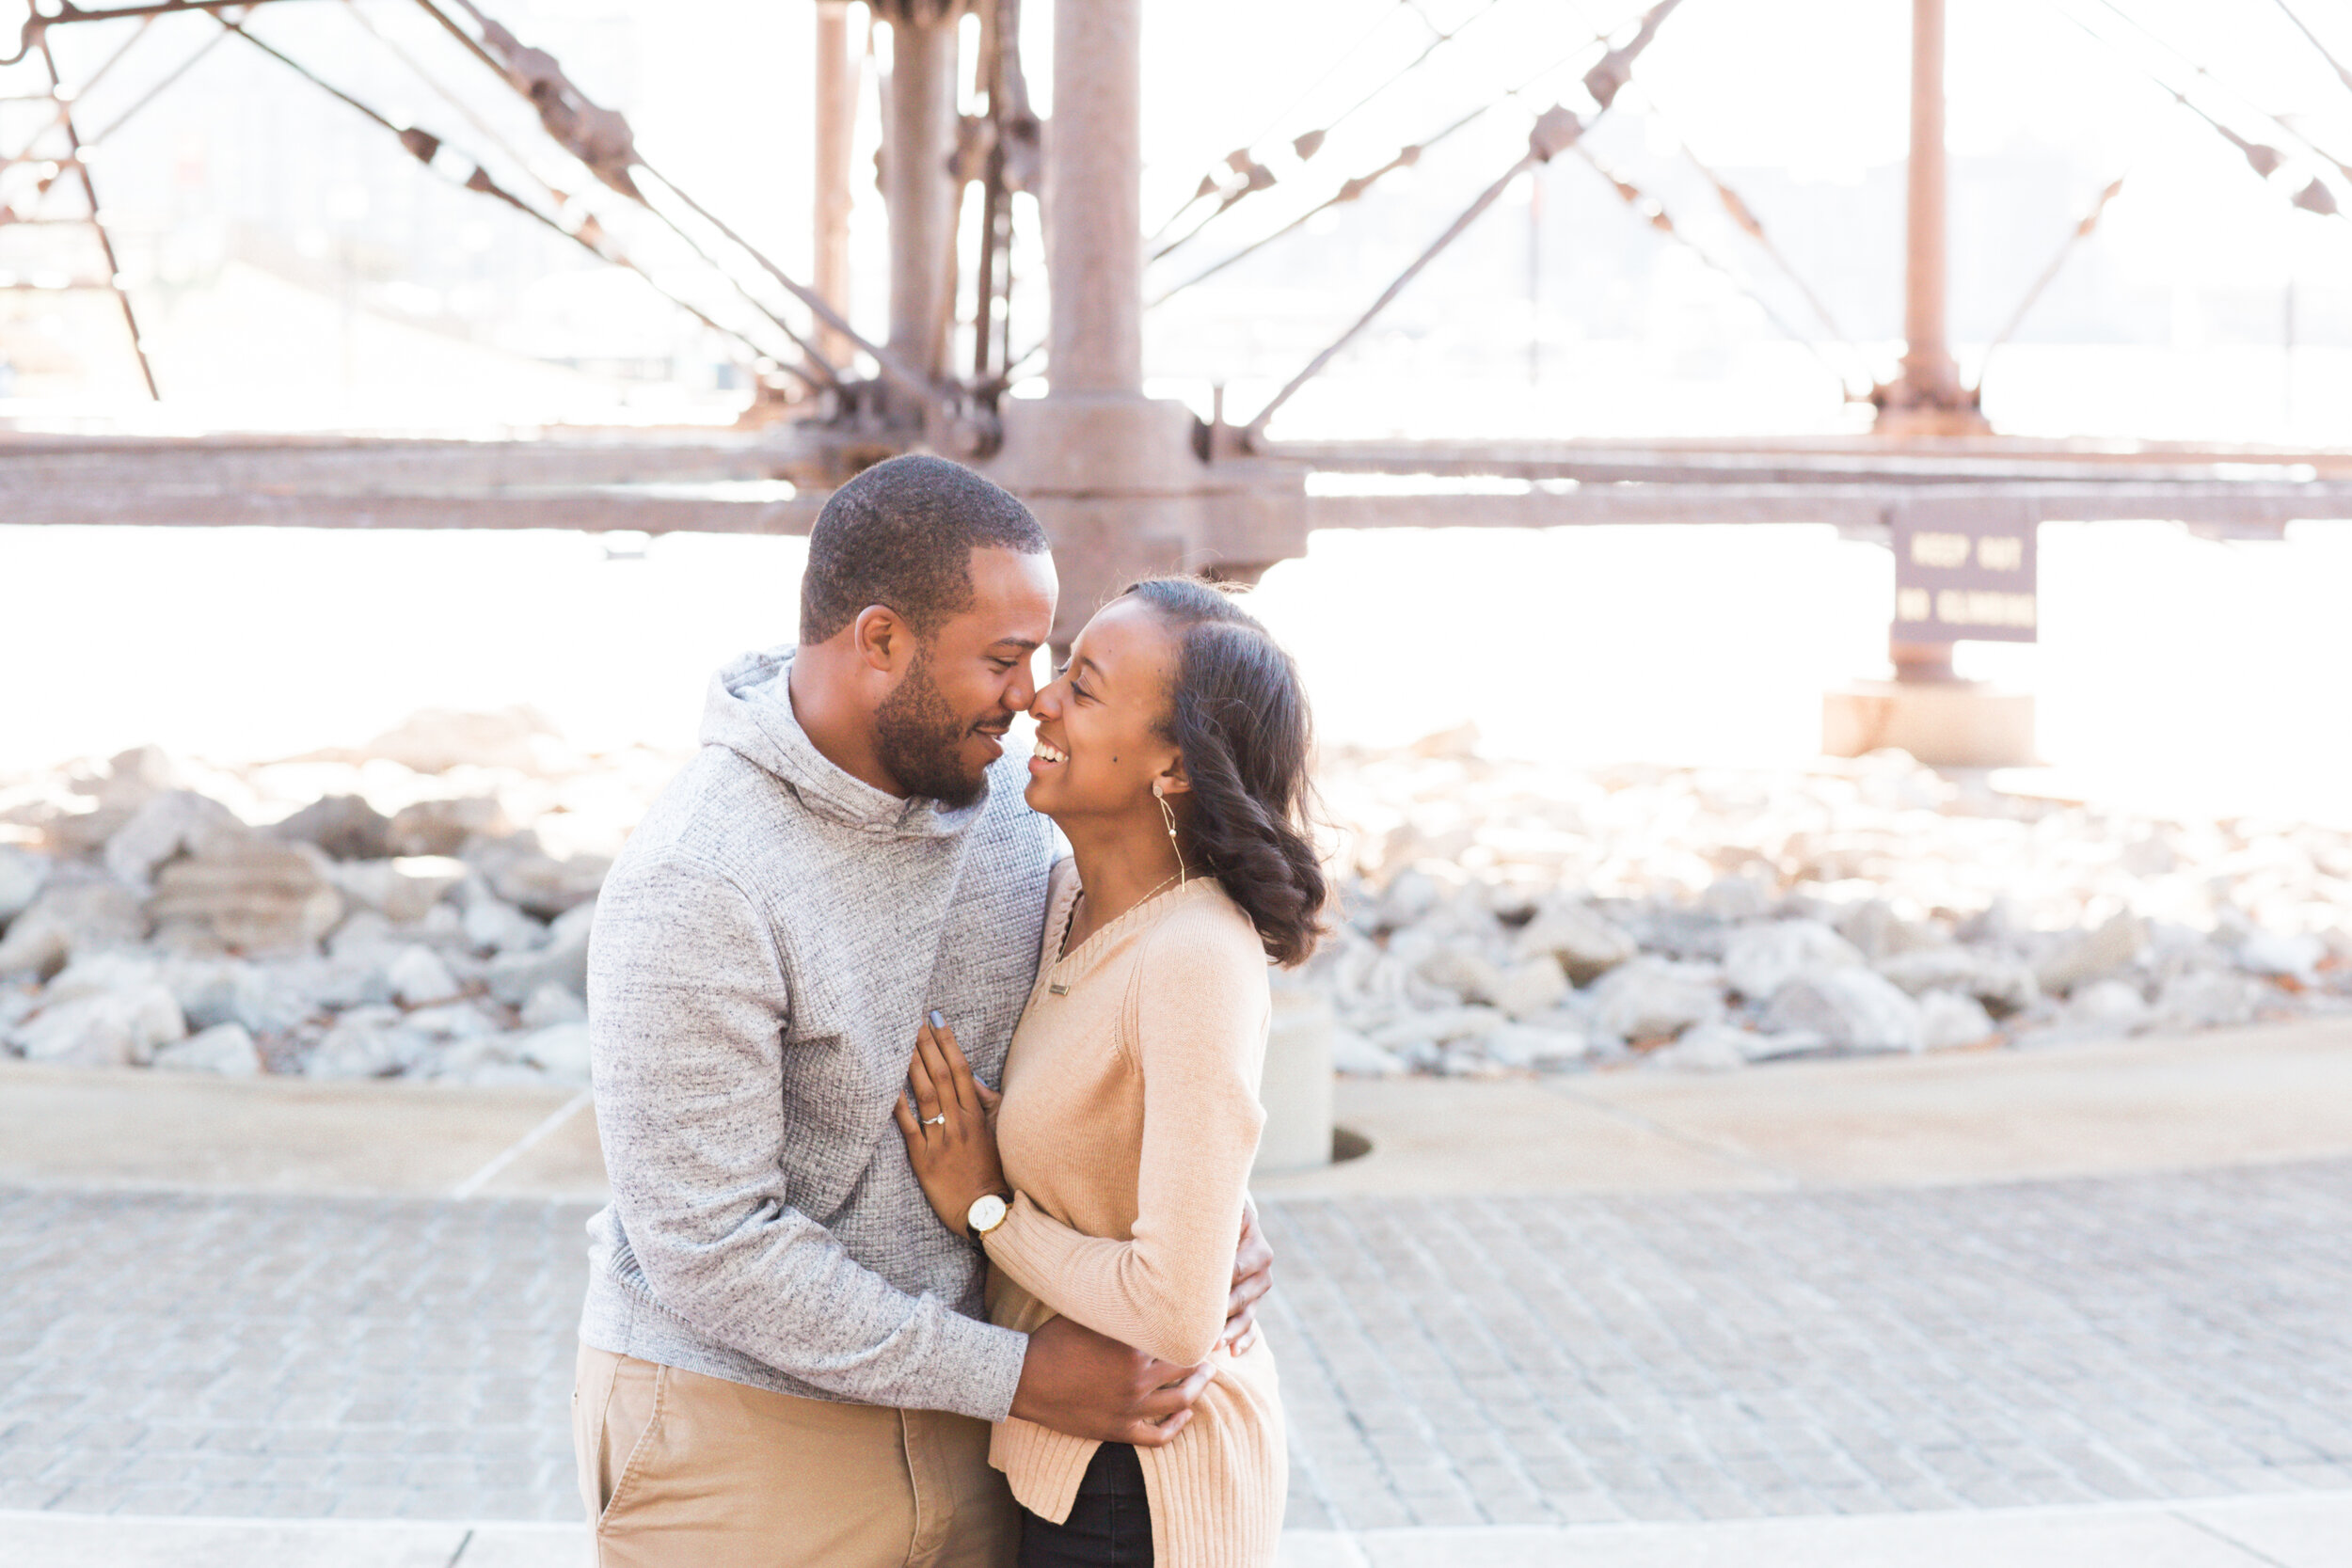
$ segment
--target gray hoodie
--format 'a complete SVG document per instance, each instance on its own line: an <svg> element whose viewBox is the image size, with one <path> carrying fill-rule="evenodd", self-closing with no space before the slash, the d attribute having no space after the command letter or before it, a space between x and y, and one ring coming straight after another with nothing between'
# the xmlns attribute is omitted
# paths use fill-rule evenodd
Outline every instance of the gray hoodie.
<svg viewBox="0 0 2352 1568"><path fill-rule="evenodd" d="M924 1013L943 1010L982 1080L994 1085L1037 962L1054 835L1023 801L1024 758L1010 753L991 768L985 799L961 810L891 796L850 777L817 752L789 707L789 648L743 657L714 678L696 756L647 814L607 879L593 928L588 984L596 1107L614 1200L590 1221L592 1272L580 1332L590 1346L760 1387L813 1398L1005 1418L1019 1377L1026 1338L981 1322L984 1260L976 1246L937 1221L913 1177L892 1113Z"/></svg>

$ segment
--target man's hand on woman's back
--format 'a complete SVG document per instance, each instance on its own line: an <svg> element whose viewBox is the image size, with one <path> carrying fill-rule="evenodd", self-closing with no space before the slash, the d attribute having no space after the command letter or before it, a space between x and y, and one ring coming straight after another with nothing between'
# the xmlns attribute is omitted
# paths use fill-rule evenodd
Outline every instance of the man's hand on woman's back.
<svg viewBox="0 0 2352 1568"><path fill-rule="evenodd" d="M1055 1318L1031 1334L1011 1411L1012 1416L1075 1436L1148 1447L1166 1445L1191 1419L1193 1405L1211 1378L1208 1364L1187 1369L1160 1361L1064 1318Z"/></svg>
<svg viewBox="0 0 2352 1568"><path fill-rule="evenodd" d="M1154 1448L1169 1442L1191 1418L1192 1407L1213 1374L1208 1363L1188 1369L1159 1360L1065 1318L1055 1318L1031 1335L1011 1415L1072 1435ZM1274 1254L1259 1225L1254 1206L1246 1202L1223 1338L1231 1354L1240 1355L1255 1343L1257 1306L1270 1289Z"/></svg>
<svg viewBox="0 0 2352 1568"><path fill-rule="evenodd" d="M1255 1321L1258 1304L1270 1290L1274 1254L1259 1225L1254 1203L1245 1200L1242 1227L1238 1243L1223 1339L1232 1354L1238 1356L1249 1349L1257 1338Z"/></svg>

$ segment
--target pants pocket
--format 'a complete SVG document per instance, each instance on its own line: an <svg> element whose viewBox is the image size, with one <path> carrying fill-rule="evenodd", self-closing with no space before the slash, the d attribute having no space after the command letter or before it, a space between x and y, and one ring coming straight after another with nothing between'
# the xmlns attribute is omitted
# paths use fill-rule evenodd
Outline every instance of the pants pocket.
<svg viewBox="0 0 2352 1568"><path fill-rule="evenodd" d="M663 1407L670 1388L671 1368L623 1356L612 1369L595 1449L598 1485L596 1528L600 1532L629 1509L653 1468L661 1444Z"/></svg>

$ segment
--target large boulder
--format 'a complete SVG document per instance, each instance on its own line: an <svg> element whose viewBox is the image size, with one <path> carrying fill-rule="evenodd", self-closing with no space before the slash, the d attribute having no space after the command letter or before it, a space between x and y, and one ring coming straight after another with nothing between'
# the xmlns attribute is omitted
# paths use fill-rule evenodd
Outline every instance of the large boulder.
<svg viewBox="0 0 2352 1568"><path fill-rule="evenodd" d="M1998 1028L1983 1004L1973 995L1947 990L1930 990L1918 998L1921 1015L1922 1044L1926 1050L1944 1050L1980 1044L1994 1037Z"/></svg>
<svg viewBox="0 0 2352 1568"><path fill-rule="evenodd" d="M1729 937L1724 958L1724 976L1734 991L1752 1000L1767 999L1788 980L1808 970L1851 967L1864 961L1860 950L1826 925L1809 918L1743 925Z"/></svg>
<svg viewBox="0 0 2352 1568"><path fill-rule="evenodd" d="M1504 974L1493 962L1456 942L1438 945L1415 966L1415 974L1423 981L1452 992L1466 1002L1484 1004L1496 1003Z"/></svg>
<svg viewBox="0 0 2352 1568"><path fill-rule="evenodd" d="M476 883L469 893L461 889L463 903L460 929L469 948L495 954L526 952L543 945L548 940L548 927Z"/></svg>
<svg viewBox="0 0 2352 1568"><path fill-rule="evenodd" d="M387 859L392 854L389 833L391 822L361 797L351 795L326 796L267 829L269 835L288 843L310 843L336 861L368 861Z"/></svg>
<svg viewBox="0 0 2352 1568"><path fill-rule="evenodd" d="M492 796L419 801L402 809L389 820L385 832L386 848L391 856L453 856L473 838L500 838L513 833L513 828L498 800Z"/></svg>
<svg viewBox="0 0 2352 1568"><path fill-rule="evenodd" d="M263 1065L252 1035L239 1023L227 1022L157 1050L151 1065L156 1070L206 1073L228 1077L250 1077L262 1072Z"/></svg>
<svg viewBox="0 0 2352 1568"><path fill-rule="evenodd" d="M49 824L48 832L54 847L72 856L98 851L156 795L172 787L178 771L161 748L145 746L121 752L112 758L103 775L77 780L72 786L79 793L95 799L95 807L89 812L57 817Z"/></svg>
<svg viewBox="0 0 2352 1568"><path fill-rule="evenodd" d="M408 945L386 967L386 977L396 1000L406 1006L418 1006L449 1001L458 996L462 988L440 957L424 945Z"/></svg>
<svg viewBox="0 0 2352 1568"><path fill-rule="evenodd" d="M30 1060L82 1066L105 1067L144 1065L152 1060L158 1049L186 1036L185 1022L168 990L152 981L121 990L90 994L47 1006L11 1032L11 1043Z"/></svg>
<svg viewBox="0 0 2352 1568"><path fill-rule="evenodd" d="M1557 1070L1580 1063L1591 1053L1591 1041L1582 1032L1570 1028L1515 1022L1499 1025L1478 1042L1488 1058L1500 1066L1525 1070Z"/></svg>
<svg viewBox="0 0 2352 1568"><path fill-rule="evenodd" d="M583 999L561 984L550 982L537 987L519 1007L519 1021L526 1029L540 1029L561 1023L586 1022L587 1014Z"/></svg>
<svg viewBox="0 0 2352 1568"><path fill-rule="evenodd" d="M2070 998L2062 1015L2067 1024L2080 1027L2086 1035L2122 1036L2144 1027L2152 1021L2152 1009L2138 987L2120 979L2106 979L2078 988Z"/></svg>
<svg viewBox="0 0 2352 1568"><path fill-rule="evenodd" d="M439 1044L502 1035L502 1025L480 1006L469 1001L452 1001L420 1007L405 1014L403 1022L405 1027L423 1034Z"/></svg>
<svg viewBox="0 0 2352 1568"><path fill-rule="evenodd" d="M40 993L43 1005L49 1006L161 982L162 962L138 949L117 947L77 957L50 981Z"/></svg>
<svg viewBox="0 0 2352 1568"><path fill-rule="evenodd" d="M1679 960L1720 964L1725 957L1733 926L1720 915L1705 908L1650 909L1641 919L1633 934L1643 950Z"/></svg>
<svg viewBox="0 0 2352 1568"><path fill-rule="evenodd" d="M326 873L325 857L311 847L281 844L254 834L214 846L205 852L167 863L156 874L154 894L146 910L159 927L184 927L233 950L251 952L308 950L341 921L344 901Z"/></svg>
<svg viewBox="0 0 2352 1568"><path fill-rule="evenodd" d="M166 791L150 799L106 843L103 859L107 871L121 881L145 885L160 866L184 854L201 855L233 853L250 831L229 808L193 790Z"/></svg>
<svg viewBox="0 0 2352 1568"><path fill-rule="evenodd" d="M1617 966L1592 987L1593 1022L1597 1029L1629 1042L1673 1037L1692 1024L1719 1020L1724 1011L1720 972L1712 965L1683 963L1644 956Z"/></svg>
<svg viewBox="0 0 2352 1568"><path fill-rule="evenodd" d="M1549 955L1573 983L1583 986L1633 957L1639 949L1633 938L1597 911L1582 904L1562 903L1538 913L1520 932L1514 944L1515 956L1524 958Z"/></svg>
<svg viewBox="0 0 2352 1568"><path fill-rule="evenodd" d="M538 949L502 954L490 961L486 973L488 988L495 999L520 1007L542 985L555 983L580 996L585 997L589 935L595 906L590 903L566 913L551 924L547 943Z"/></svg>
<svg viewBox="0 0 2352 1568"><path fill-rule="evenodd" d="M1355 1030L1343 1026L1334 1029L1332 1039L1333 1070L1344 1076L1366 1077L1385 1077L1401 1075L1407 1070L1405 1063Z"/></svg>
<svg viewBox="0 0 2352 1568"><path fill-rule="evenodd" d="M2031 968L2019 960L1959 944L1944 944L1897 952L1880 959L1875 967L1882 975L1916 999L1937 990L1965 993L2002 1017L2026 1010L2042 997L2042 990Z"/></svg>
<svg viewBox="0 0 2352 1568"><path fill-rule="evenodd" d="M11 845L0 845L0 931L31 906L48 879L53 865L49 858Z"/></svg>
<svg viewBox="0 0 2352 1568"><path fill-rule="evenodd" d="M325 1079L362 1079L397 1076L428 1060L434 1052L434 1038L424 1031L408 1028L397 1008L367 1006L347 1011L315 1046L304 1065L305 1075Z"/></svg>
<svg viewBox="0 0 2352 1568"><path fill-rule="evenodd" d="M525 833L496 841L475 840L467 847L465 860L483 873L495 895L532 915L549 919L595 900L612 863L607 857L581 854L559 860L541 849L534 835Z"/></svg>
<svg viewBox="0 0 2352 1568"><path fill-rule="evenodd" d="M528 773L541 770L557 732L544 717L525 707L515 706L489 714L430 708L418 711L359 749L361 758L391 760L420 773L442 773L463 765L506 768Z"/></svg>
<svg viewBox="0 0 2352 1568"><path fill-rule="evenodd" d="M1746 922L1763 919L1771 914L1778 901L1777 890L1768 881L1757 876L1741 874L1720 877L1702 892L1696 903L1700 911L1718 919L1732 922Z"/></svg>
<svg viewBox="0 0 2352 1568"><path fill-rule="evenodd" d="M2330 955L2328 942L2321 936L2258 931L2249 934L2237 946L2235 957L2239 964L2250 973L2268 976L2288 977L2307 986L2314 982L2319 965Z"/></svg>
<svg viewBox="0 0 2352 1568"><path fill-rule="evenodd" d="M2163 983L2153 1006L2153 1020L2158 1026L2170 1029L2192 1029L2240 1025L2254 1021L2263 1006L2278 994L2266 984L2239 974L2223 971L2194 971L2176 975Z"/></svg>
<svg viewBox="0 0 2352 1568"><path fill-rule="evenodd" d="M1503 975L1491 1000L1515 1021L1524 1022L1552 1012L1566 998L1571 989L1567 976L1556 958L1547 953L1518 962Z"/></svg>
<svg viewBox="0 0 2352 1568"><path fill-rule="evenodd" d="M1410 927L1423 919L1445 898L1444 889L1427 872L1409 866L1391 878L1370 911L1370 927L1375 930L1390 930Z"/></svg>
<svg viewBox="0 0 2352 1568"><path fill-rule="evenodd" d="M159 965L158 978L176 998L192 1028L203 1031L232 1023L254 1035L280 1035L321 1011L324 1005L300 983L301 971L313 960L298 960L294 963L258 963L229 957L174 956Z"/></svg>
<svg viewBox="0 0 2352 1568"><path fill-rule="evenodd" d="M1917 1052L1925 1047L1924 1021L1919 1005L1899 989L1867 968L1857 967L1812 972L1793 976L1772 995L1762 1019L1772 1031L1811 1033L1829 1045L1852 1050Z"/></svg>
<svg viewBox="0 0 2352 1568"><path fill-rule="evenodd" d="M1378 1048L1394 1053L1407 1053L1416 1047L1432 1046L1455 1040L1480 1040L1506 1022L1503 1013L1481 1004L1456 1006L1406 1013L1369 1033L1368 1037Z"/></svg>
<svg viewBox="0 0 2352 1568"><path fill-rule="evenodd" d="M150 927L136 893L122 884L109 880L62 882L54 879L0 937L0 975L31 974L45 978L66 967L69 958L141 942Z"/></svg>
<svg viewBox="0 0 2352 1568"><path fill-rule="evenodd" d="M1884 899L1872 898L1841 911L1836 923L1836 930L1872 961L1916 949L1940 945L1947 940L1943 932L1930 924L1902 918Z"/></svg>
<svg viewBox="0 0 2352 1568"><path fill-rule="evenodd" d="M517 1055L555 1079L582 1084L589 1082L591 1069L591 1039L588 1026L583 1022L559 1023L534 1031L519 1043Z"/></svg>
<svg viewBox="0 0 2352 1568"><path fill-rule="evenodd" d="M1756 1058L1750 1048L1752 1042L1761 1051L1763 1037L1727 1023L1699 1023L1685 1030L1676 1040L1654 1051L1645 1058L1645 1067L1660 1069L1692 1071L1719 1071L1741 1068Z"/></svg>
<svg viewBox="0 0 2352 1568"><path fill-rule="evenodd" d="M2093 931L2070 936L2057 944L2033 966L2037 981L2043 990L2063 995L2080 986L2109 977L2134 963L2150 942L2149 924L2137 916L2127 912L2117 914Z"/></svg>
<svg viewBox="0 0 2352 1568"><path fill-rule="evenodd" d="M326 875L351 906L379 912L397 925L422 920L433 907L465 881L469 872L464 863L448 857L427 856L340 861L328 865Z"/></svg>

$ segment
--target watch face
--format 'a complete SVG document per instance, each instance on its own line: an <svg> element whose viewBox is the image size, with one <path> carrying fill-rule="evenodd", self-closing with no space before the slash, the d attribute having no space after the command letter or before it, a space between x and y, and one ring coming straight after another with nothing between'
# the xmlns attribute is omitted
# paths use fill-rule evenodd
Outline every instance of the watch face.
<svg viewBox="0 0 2352 1568"><path fill-rule="evenodd" d="M968 1212L967 1222L974 1230L984 1233L1001 1224L1008 1212L1008 1206L1000 1195L986 1195L975 1201Z"/></svg>

